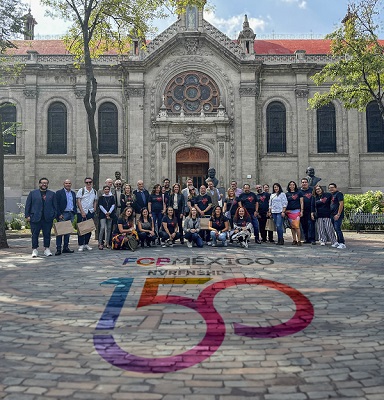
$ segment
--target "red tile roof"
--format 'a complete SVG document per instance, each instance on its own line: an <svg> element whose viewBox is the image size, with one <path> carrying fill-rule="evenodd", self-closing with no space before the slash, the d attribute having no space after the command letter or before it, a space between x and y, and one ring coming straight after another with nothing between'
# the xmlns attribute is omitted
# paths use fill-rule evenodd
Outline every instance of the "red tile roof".
<svg viewBox="0 0 384 400"><path fill-rule="evenodd" d="M307 54L329 54L331 40L307 39L277 40L257 40L256 38L254 46L256 54L265 54L276 55L283 54L285 55L292 54L297 50L305 50ZM65 48L64 43L60 40L35 40L31 41L23 40L17 40L12 42L19 48L11 50L13 54L20 55L25 54L29 50L34 50L43 55L61 55L68 54L68 52ZM116 54L115 52L111 51L107 54ZM379 41L384 45L384 40Z"/></svg>

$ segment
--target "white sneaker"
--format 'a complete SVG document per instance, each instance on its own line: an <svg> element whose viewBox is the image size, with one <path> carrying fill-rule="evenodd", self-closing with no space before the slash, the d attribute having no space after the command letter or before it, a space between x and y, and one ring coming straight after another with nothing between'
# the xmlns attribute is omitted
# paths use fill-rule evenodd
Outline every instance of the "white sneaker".
<svg viewBox="0 0 384 400"><path fill-rule="evenodd" d="M48 257L48 256L52 256L52 254L49 248L46 248L44 251L44 255Z"/></svg>
<svg viewBox="0 0 384 400"><path fill-rule="evenodd" d="M245 241L244 243L244 247L247 248L248 248L248 241Z"/></svg>
<svg viewBox="0 0 384 400"><path fill-rule="evenodd" d="M207 244L212 246L210 247L216 247L216 244L214 243L209 244L210 242Z"/></svg>
<svg viewBox="0 0 384 400"><path fill-rule="evenodd" d="M161 246L162 248L166 248L167 246L165 242L163 242Z"/></svg>
<svg viewBox="0 0 384 400"><path fill-rule="evenodd" d="M229 241L225 240L223 245L225 246L223 247L228 247L228 242Z"/></svg>
<svg viewBox="0 0 384 400"><path fill-rule="evenodd" d="M89 251L93 250L92 249L92 247L90 247L87 243L85 246L84 244L84 248Z"/></svg>
<svg viewBox="0 0 384 400"><path fill-rule="evenodd" d="M339 249L345 249L346 247L347 246L343 243L341 243L336 247Z"/></svg>
<svg viewBox="0 0 384 400"><path fill-rule="evenodd" d="M173 244L171 240L169 238L167 241L167 246L169 247L173 247Z"/></svg>
<svg viewBox="0 0 384 400"><path fill-rule="evenodd" d="M192 248L193 246L192 247L192 242L188 241L187 240L187 244L188 248Z"/></svg>
<svg viewBox="0 0 384 400"><path fill-rule="evenodd" d="M33 249L32 254L32 258L34 258L38 257L38 250L37 249Z"/></svg>
<svg viewBox="0 0 384 400"><path fill-rule="evenodd" d="M338 244L340 243L336 242L335 243L331 245L331 247L336 248L340 245Z"/></svg>
<svg viewBox="0 0 384 400"><path fill-rule="evenodd" d="M212 241L211 243L210 241L206 243L209 247L210 246L212 245Z"/></svg>
<svg viewBox="0 0 384 400"><path fill-rule="evenodd" d="M324 242L320 242L321 247L322 246L325 246L327 244Z"/></svg>
<svg viewBox="0 0 384 400"><path fill-rule="evenodd" d="M79 252L82 252L84 250L84 246L82 245L80 245L78 249Z"/></svg>

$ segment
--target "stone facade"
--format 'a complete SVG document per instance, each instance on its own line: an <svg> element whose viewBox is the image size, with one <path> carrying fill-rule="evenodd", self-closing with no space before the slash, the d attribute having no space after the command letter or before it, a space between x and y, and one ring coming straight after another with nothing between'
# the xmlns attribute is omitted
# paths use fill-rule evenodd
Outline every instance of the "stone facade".
<svg viewBox="0 0 384 400"><path fill-rule="evenodd" d="M215 166L221 186L227 186L231 179L250 184L280 182L284 187L290 179L298 181L311 164L324 185L334 180L344 192L353 192L383 188L382 178L375 172L383 169L384 153L368 153L365 114L345 110L339 102L334 102L336 114L336 153L317 153L316 111L308 110L307 100L318 90L309 77L331 59L322 50L325 41L307 41L313 43L318 42L321 49L311 54L304 49L305 41L289 41L296 51L274 51L276 43L255 40L246 20L238 41L233 41L203 19L203 13L190 8L187 13L150 43L144 51L134 42L131 54L126 56L105 55L96 61L96 75L98 83L97 103L111 102L116 106L118 114L118 153L101 155L101 183L119 169L126 181L134 183L142 177L148 188L168 176L173 183L177 178L176 153L187 148L203 149L208 153L210 166ZM82 100L85 84L84 71L73 67L73 58L57 47L53 54L43 50L44 41L29 41L29 48L20 41L18 60L26 64L22 77L0 88L0 103L11 102L16 106L18 120L22 127L16 136L16 154L6 156L5 167L6 196L12 198L24 196L37 185L38 177L47 176L50 180L50 188L58 189L65 178L72 178L74 188L81 188L85 175L92 175L92 160L84 106ZM205 75L217 85L219 104L207 112L202 108L197 112L173 112L165 102L167 98L166 88L175 77L189 71ZM48 107L54 102L62 102L67 110L67 154L47 154ZM277 100L286 108L286 152L267 152L267 106ZM263 53L257 48L268 45L273 46L268 53ZM197 102L190 101L191 108L197 106Z"/></svg>

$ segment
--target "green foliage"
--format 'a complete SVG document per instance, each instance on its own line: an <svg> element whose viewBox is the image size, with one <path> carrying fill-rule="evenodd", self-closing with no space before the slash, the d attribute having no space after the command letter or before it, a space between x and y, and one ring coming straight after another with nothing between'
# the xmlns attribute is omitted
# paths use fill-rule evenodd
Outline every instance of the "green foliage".
<svg viewBox="0 0 384 400"><path fill-rule="evenodd" d="M331 54L335 61L325 65L320 72L316 73L312 78L316 85L327 85L330 89L326 92L317 92L309 101L310 108L318 108L328 104L331 100L339 99L347 109L355 108L362 112L368 103L373 100L377 102L381 114L384 118L383 88L384 74L384 47L378 38L379 25L377 21L379 14L378 8L382 0L365 0L359 3L350 3L348 13L344 20L342 26L326 37L331 40Z"/></svg>
<svg viewBox="0 0 384 400"><path fill-rule="evenodd" d="M384 196L383 192L379 191L374 192L369 190L367 193L354 195L348 194L344 194L344 210L347 215L353 212L378 213L384 212Z"/></svg>

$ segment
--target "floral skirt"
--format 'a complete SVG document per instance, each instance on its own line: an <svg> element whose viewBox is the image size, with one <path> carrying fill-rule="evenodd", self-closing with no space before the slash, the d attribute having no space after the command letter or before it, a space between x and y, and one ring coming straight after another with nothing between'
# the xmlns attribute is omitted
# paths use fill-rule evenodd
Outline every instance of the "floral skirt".
<svg viewBox="0 0 384 400"><path fill-rule="evenodd" d="M294 210L287 210L286 213L287 217L289 220L291 228L295 229L299 229L300 227L300 210L298 209Z"/></svg>
<svg viewBox="0 0 384 400"><path fill-rule="evenodd" d="M134 237L137 241L138 239L138 235L136 231L132 231L132 233L130 234L117 234L112 237L112 249L115 250L130 250L129 243L129 237Z"/></svg>

